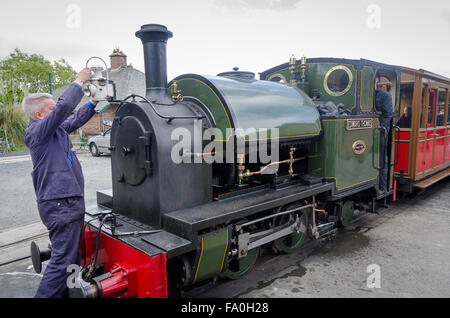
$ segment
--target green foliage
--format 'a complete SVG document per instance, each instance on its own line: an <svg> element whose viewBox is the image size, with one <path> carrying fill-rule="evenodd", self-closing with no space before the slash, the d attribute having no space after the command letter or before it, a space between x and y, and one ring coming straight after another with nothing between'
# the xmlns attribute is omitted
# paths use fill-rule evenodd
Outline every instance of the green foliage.
<svg viewBox="0 0 450 318"><path fill-rule="evenodd" d="M26 115L23 111L20 106L16 106L12 104L0 104L0 138L2 141L4 148L9 151L13 151L24 144L24 132L26 128L28 123L28 119Z"/></svg>
<svg viewBox="0 0 450 318"><path fill-rule="evenodd" d="M76 78L77 73L75 71L64 59L60 59L62 60L56 61L54 62L53 67L53 89L56 89L67 85L73 82Z"/></svg>
<svg viewBox="0 0 450 318"><path fill-rule="evenodd" d="M53 74L53 85L54 89L70 84L76 77L76 73L70 65L63 59L52 63L39 54L28 54L16 49L6 58L0 61L0 102L12 104L19 103L23 100L24 95L29 93L44 92L49 92L49 73Z"/></svg>
<svg viewBox="0 0 450 318"><path fill-rule="evenodd" d="M76 73L72 67L63 59L56 61L52 63L39 54L28 54L16 49L7 57L0 61L0 142L7 151L12 151L23 145L24 141L24 132L28 123L28 119L20 106L24 96L30 93L45 92L49 92L49 73L52 73L54 89L70 84L76 77Z"/></svg>

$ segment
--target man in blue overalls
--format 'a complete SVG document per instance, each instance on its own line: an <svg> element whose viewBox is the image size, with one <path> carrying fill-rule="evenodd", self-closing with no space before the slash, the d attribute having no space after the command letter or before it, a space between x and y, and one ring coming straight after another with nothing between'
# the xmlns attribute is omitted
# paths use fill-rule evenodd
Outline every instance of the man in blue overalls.
<svg viewBox="0 0 450 318"><path fill-rule="evenodd" d="M380 141L380 166L382 167L380 173L380 180L379 185L380 191L387 191L388 189L389 158L388 156L389 138L392 125L393 109L392 95L388 92L378 88L378 84L381 78L376 77L375 82L375 106L377 111L381 113L380 118L380 123L381 127L385 128L380 136L384 136ZM383 157L383 152L385 154Z"/></svg>
<svg viewBox="0 0 450 318"><path fill-rule="evenodd" d="M68 119L71 113L80 102L84 94L81 86L92 76L89 68L85 68L79 73L75 82L70 85L55 104L50 94L33 94L26 97L23 103L23 108L30 118L29 125L25 132L25 143L30 150L34 169L31 173L35 189L39 213L42 220L48 230L52 247L51 259L47 267L35 297L42 298L59 298L68 296L68 288L66 282L68 276L67 267L72 264L80 264L80 248L82 239L85 208L84 197L84 181L81 166L72 147L69 134L81 127L95 114L96 102L91 101L81 107L77 113Z"/></svg>

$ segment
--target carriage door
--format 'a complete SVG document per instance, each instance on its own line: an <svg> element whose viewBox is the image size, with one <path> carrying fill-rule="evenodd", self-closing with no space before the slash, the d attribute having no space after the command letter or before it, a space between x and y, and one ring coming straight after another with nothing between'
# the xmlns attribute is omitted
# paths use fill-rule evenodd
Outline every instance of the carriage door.
<svg viewBox="0 0 450 318"><path fill-rule="evenodd" d="M398 152L399 158L397 158L397 150L395 153L395 161L399 163L394 168L396 173L403 173L411 178L413 174L409 165L410 159L410 152L412 140L412 119L414 110L413 107L413 100L415 81L415 76L407 73L402 73L400 89L400 105L398 114L396 118L396 125L400 126L400 140L398 140L398 136L396 132L395 135L396 147L398 147ZM407 111L408 107L410 110L410 121L401 122L400 119Z"/></svg>
<svg viewBox="0 0 450 318"><path fill-rule="evenodd" d="M428 120L426 126L427 127L426 134L426 141L425 170L425 174L429 173L433 167L434 163L435 141L435 128L436 94L436 89L429 89L428 117Z"/></svg>
<svg viewBox="0 0 450 318"><path fill-rule="evenodd" d="M447 131L446 133L445 150L446 155L445 156L445 161L446 165L450 165L450 90L447 90L447 95L445 104L446 104L447 109L445 113L444 120L444 125L446 121L446 125Z"/></svg>
<svg viewBox="0 0 450 318"><path fill-rule="evenodd" d="M436 105L435 120L434 149L434 154L433 169L439 170L442 169L445 163L446 147L446 118L444 118L445 114L446 106L447 90L442 88L438 88L436 95L437 101Z"/></svg>
<svg viewBox="0 0 450 318"><path fill-rule="evenodd" d="M443 125L443 113L440 117L440 111L437 106L438 102L439 89L433 85L433 82L426 84L423 93L423 103L421 125L419 136L419 148L418 175L426 176L432 173L436 170L443 164L444 156L444 149L440 148L445 147L445 128L439 125Z"/></svg>

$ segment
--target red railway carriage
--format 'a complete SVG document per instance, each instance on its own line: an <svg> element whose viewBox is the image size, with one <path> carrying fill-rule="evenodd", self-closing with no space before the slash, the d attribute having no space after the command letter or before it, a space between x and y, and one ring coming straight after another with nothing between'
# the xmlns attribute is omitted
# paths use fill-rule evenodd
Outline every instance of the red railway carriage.
<svg viewBox="0 0 450 318"><path fill-rule="evenodd" d="M402 67L400 97L400 108L396 118L400 131L395 137L396 146L399 147L399 155L395 158L398 162L394 170L399 191L412 192L414 188L423 189L440 180L450 175L450 113L449 109L450 79L445 77L422 70L418 70Z"/></svg>

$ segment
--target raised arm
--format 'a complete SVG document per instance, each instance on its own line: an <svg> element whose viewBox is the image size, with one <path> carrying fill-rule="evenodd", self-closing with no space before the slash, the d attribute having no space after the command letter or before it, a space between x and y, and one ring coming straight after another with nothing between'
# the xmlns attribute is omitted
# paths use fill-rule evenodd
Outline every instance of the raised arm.
<svg viewBox="0 0 450 318"><path fill-rule="evenodd" d="M90 78L91 74L89 69L85 67L78 75L76 81L69 86L61 96L52 111L36 124L35 129L35 136L39 142L40 141L44 140L53 134L56 130L67 118L80 102L83 96L83 91L81 85Z"/></svg>
<svg viewBox="0 0 450 318"><path fill-rule="evenodd" d="M92 116L96 114L95 109L97 102L90 101L79 109L75 114L65 121L63 123L61 126L69 134L86 124L92 117Z"/></svg>

